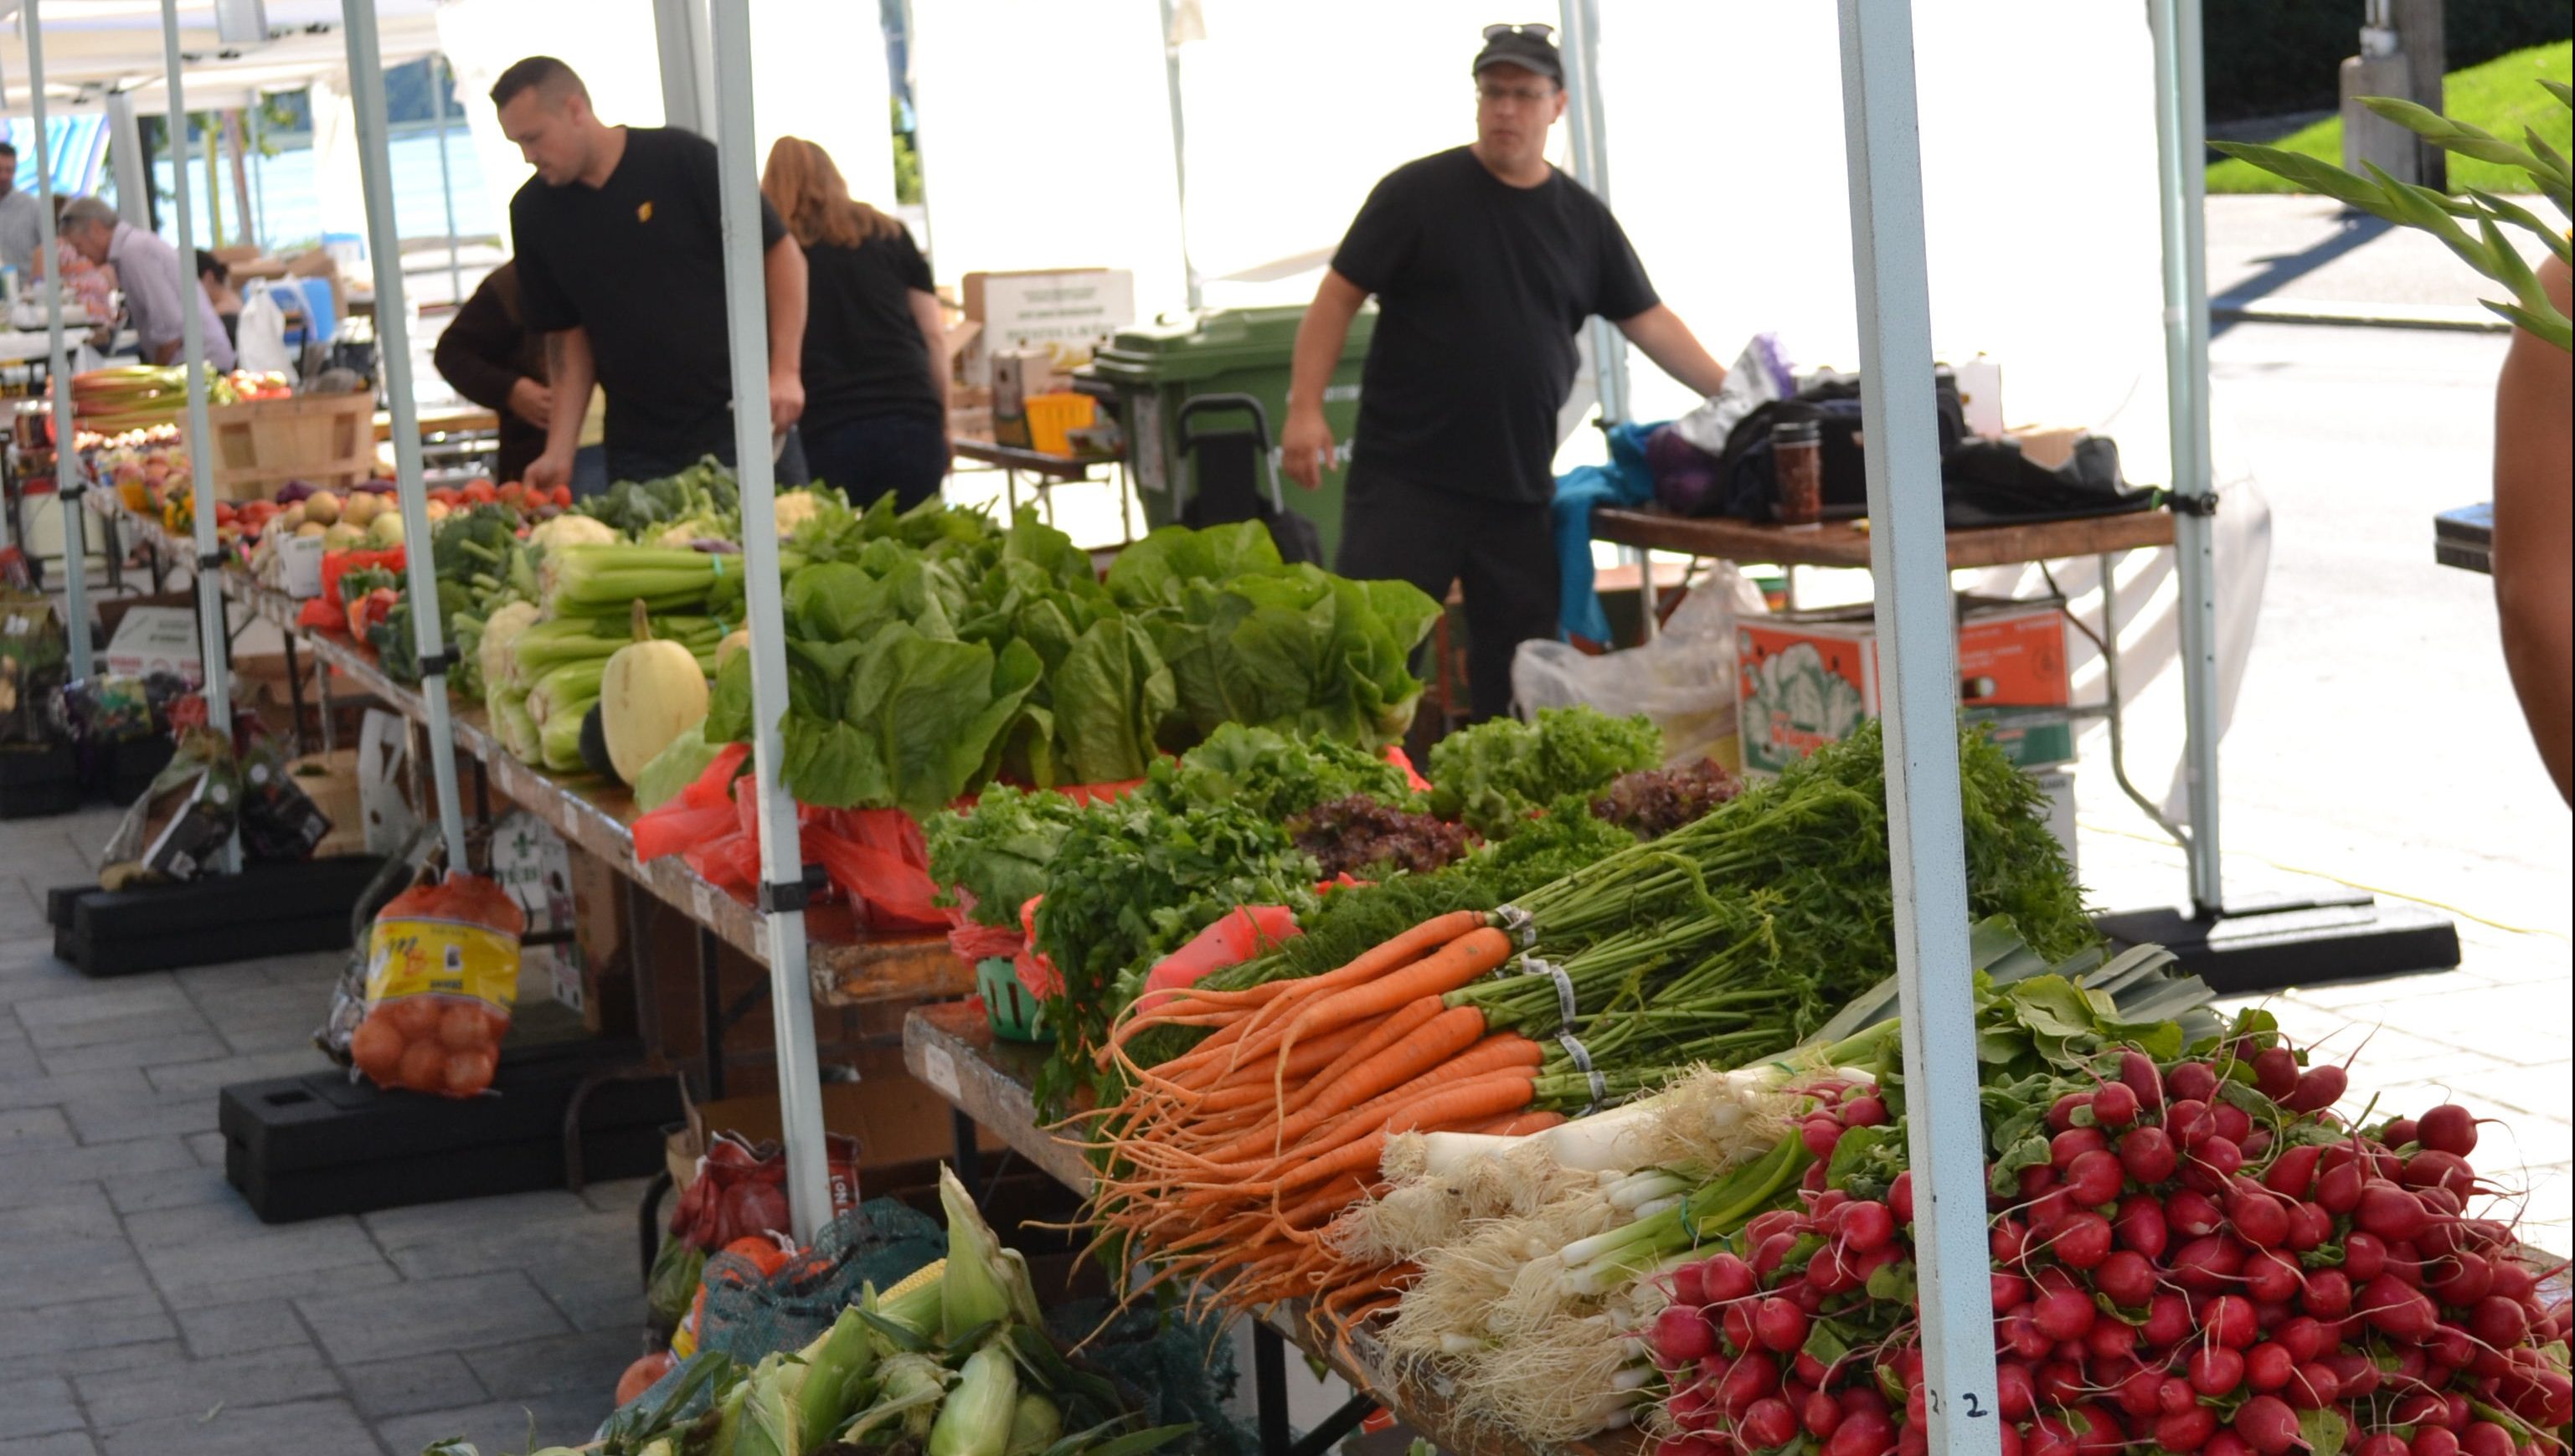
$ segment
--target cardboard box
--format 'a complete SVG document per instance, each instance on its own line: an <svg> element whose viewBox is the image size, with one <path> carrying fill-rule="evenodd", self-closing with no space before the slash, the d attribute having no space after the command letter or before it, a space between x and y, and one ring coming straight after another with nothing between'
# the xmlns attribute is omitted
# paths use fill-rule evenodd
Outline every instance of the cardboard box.
<svg viewBox="0 0 2575 1456"><path fill-rule="evenodd" d="M2091 433L2082 427L2021 426L2008 430L2003 438L2020 446L2025 459L2047 470L2060 469L2071 459L2075 445Z"/></svg>
<svg viewBox="0 0 2575 1456"><path fill-rule="evenodd" d="M821 1088L826 1131L858 1138L862 1171L951 1158L955 1150L951 1106L936 1092L910 1075L895 1048L870 1048L860 1061L861 1081L824 1083ZM694 1177L696 1163L714 1132L731 1131L756 1142L780 1140L782 1133L779 1099L773 1091L690 1105L687 1124L672 1134L668 1150L676 1187L684 1188ZM994 1151L1004 1147L997 1136L983 1129L978 1145Z"/></svg>
<svg viewBox="0 0 2575 1456"><path fill-rule="evenodd" d="M1093 350L1108 344L1118 330L1135 322L1134 277L1126 270L1087 268L1045 271L969 273L962 279L966 318L980 327L964 353L964 379L973 386L992 383L991 364L996 352L1036 347L1050 349L1063 368L1087 360Z"/></svg>
<svg viewBox="0 0 2575 1456"><path fill-rule="evenodd" d="M1023 348L997 351L992 358L992 409L996 421L1017 420L1025 416L1027 399L1056 390L1061 377L1057 374L1054 355L1049 350Z"/></svg>
<svg viewBox="0 0 2575 1456"><path fill-rule="evenodd" d="M1838 741L1881 709L1873 611L1863 608L1745 620L1737 625L1738 711L1744 771L1753 776L1772 775L1826 743ZM1961 706L1969 720L1997 723L1996 738L2019 766L2064 761L2072 756L2071 719L2064 711L2071 698L2061 603L1969 603L1962 614L1957 643Z"/></svg>
<svg viewBox="0 0 2575 1456"><path fill-rule="evenodd" d="M331 821L332 828L314 848L315 858L352 856L367 853L367 835L357 773L358 750L350 748L324 753L308 754L290 761L289 774L314 805Z"/></svg>
<svg viewBox="0 0 2575 1456"><path fill-rule="evenodd" d="M522 908L530 934L547 934L574 928L574 908L569 845L548 825L522 809L502 816L493 824L489 852L490 874ZM522 945L518 996L523 1002L542 995L586 1016L584 968L578 942Z"/></svg>
<svg viewBox="0 0 2575 1456"><path fill-rule="evenodd" d="M323 539L319 537L288 536L280 539L277 548L279 588L295 600L304 601L319 597L322 589L322 566L325 550Z"/></svg>
<svg viewBox="0 0 2575 1456"><path fill-rule="evenodd" d="M632 1035L635 1019L632 968L621 956L625 933L624 895L634 892L621 874L601 857L575 846L568 847L568 871L576 942L570 948L576 952L581 976L581 1010L586 1028L601 1035Z"/></svg>
<svg viewBox="0 0 2575 1456"><path fill-rule="evenodd" d="M402 851L418 821L402 781L409 754L409 727L403 717L371 709L363 720L356 768L366 853L389 857Z"/></svg>
<svg viewBox="0 0 2575 1456"><path fill-rule="evenodd" d="M104 661L107 673L138 678L161 672L174 673L193 688L203 683L203 668L194 607L146 606L124 611L112 632Z"/></svg>

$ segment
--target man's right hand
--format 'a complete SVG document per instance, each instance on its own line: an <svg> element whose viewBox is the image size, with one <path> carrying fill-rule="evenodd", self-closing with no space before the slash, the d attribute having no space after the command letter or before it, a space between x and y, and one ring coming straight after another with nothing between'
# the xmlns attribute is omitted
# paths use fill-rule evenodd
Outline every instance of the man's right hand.
<svg viewBox="0 0 2575 1456"><path fill-rule="evenodd" d="M551 490L556 487L569 484L573 465L571 453L556 454L551 449L529 464L524 474L524 484L533 489Z"/></svg>
<svg viewBox="0 0 2575 1456"><path fill-rule="evenodd" d="M1330 428L1320 406L1291 408L1282 439L1283 468L1289 479L1308 491L1318 489L1322 472L1330 462L1334 444Z"/></svg>
<svg viewBox="0 0 2575 1456"><path fill-rule="evenodd" d="M511 385L508 401L508 409L524 421L541 429L551 426L553 410L553 396L549 386L532 378L523 377Z"/></svg>

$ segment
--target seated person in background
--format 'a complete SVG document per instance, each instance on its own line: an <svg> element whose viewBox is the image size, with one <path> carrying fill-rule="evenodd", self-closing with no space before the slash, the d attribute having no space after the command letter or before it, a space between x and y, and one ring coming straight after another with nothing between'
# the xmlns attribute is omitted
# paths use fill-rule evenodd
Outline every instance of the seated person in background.
<svg viewBox="0 0 2575 1456"><path fill-rule="evenodd" d="M239 340L239 320L243 305L242 295L230 285L230 268L206 249L198 249L195 254L200 283L224 327L226 337L238 348Z"/></svg>

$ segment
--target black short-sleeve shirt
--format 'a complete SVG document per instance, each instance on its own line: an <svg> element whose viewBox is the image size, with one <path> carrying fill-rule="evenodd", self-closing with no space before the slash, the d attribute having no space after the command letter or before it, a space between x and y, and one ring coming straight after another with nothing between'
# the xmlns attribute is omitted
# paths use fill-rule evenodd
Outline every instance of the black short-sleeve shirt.
<svg viewBox="0 0 2575 1456"><path fill-rule="evenodd" d="M807 401L804 420L812 430L825 430L857 418L893 414L911 415L944 424L926 342L912 310L911 294L933 292L933 274L907 230L897 229L850 247L824 242L809 247L809 313L802 358Z"/></svg>
<svg viewBox="0 0 2575 1456"><path fill-rule="evenodd" d="M1364 369L1348 490L1362 496L1377 482L1401 483L1519 503L1544 503L1551 495L1556 418L1579 367L1574 337L1589 316L1629 319L1658 303L1639 260L1611 213L1590 191L1558 172L1536 188L1515 188L1492 175L1466 147L1407 163L1378 182L1331 260L1334 271L1378 299L1379 313Z"/></svg>
<svg viewBox="0 0 2575 1456"><path fill-rule="evenodd" d="M680 128L627 128L625 150L614 173L597 189L577 181L557 188L532 177L512 199L511 218L526 328L541 333L580 327L587 331L607 404L604 432L613 449L690 459L732 444L731 382L716 145ZM762 201L763 252L787 235L777 213Z"/></svg>

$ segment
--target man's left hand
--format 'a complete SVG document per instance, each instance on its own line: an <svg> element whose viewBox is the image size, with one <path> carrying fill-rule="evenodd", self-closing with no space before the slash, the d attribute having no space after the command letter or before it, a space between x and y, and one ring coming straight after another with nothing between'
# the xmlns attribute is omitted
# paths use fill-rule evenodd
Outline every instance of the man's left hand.
<svg viewBox="0 0 2575 1456"><path fill-rule="evenodd" d="M769 378L769 413L773 433L782 433L799 421L805 405L805 394L800 375L773 371Z"/></svg>

